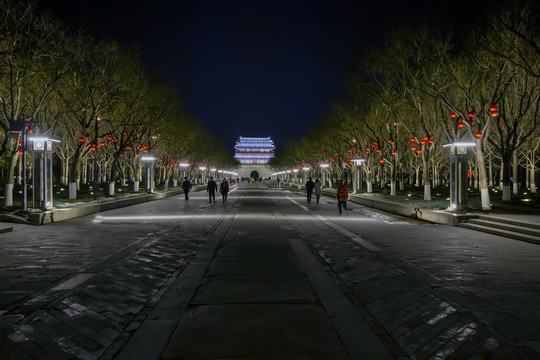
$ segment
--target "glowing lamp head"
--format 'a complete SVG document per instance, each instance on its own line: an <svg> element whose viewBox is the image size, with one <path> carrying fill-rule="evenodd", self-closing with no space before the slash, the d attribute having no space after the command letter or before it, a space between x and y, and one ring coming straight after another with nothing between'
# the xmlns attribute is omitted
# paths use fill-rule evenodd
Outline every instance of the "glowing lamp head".
<svg viewBox="0 0 540 360"><path fill-rule="evenodd" d="M475 135L477 138L481 138L482 136L482 132L481 131L477 131L475 134Z"/></svg>
<svg viewBox="0 0 540 360"><path fill-rule="evenodd" d="M464 126L465 125L464 122L458 122L457 125L457 127L461 130Z"/></svg>

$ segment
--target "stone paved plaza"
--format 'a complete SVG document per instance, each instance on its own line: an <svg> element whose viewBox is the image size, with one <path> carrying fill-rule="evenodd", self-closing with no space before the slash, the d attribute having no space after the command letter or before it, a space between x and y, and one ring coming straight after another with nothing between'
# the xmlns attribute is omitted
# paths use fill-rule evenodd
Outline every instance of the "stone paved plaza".
<svg viewBox="0 0 540 360"><path fill-rule="evenodd" d="M435 225L388 215L352 203L348 215L338 216L336 202L329 198L307 204L303 194L256 183L238 185L229 195L228 203L209 204L206 191L191 194L189 202L178 196L43 226L17 225L12 233L0 234L0 358L9 359L329 359L540 359L540 246L455 227Z"/></svg>

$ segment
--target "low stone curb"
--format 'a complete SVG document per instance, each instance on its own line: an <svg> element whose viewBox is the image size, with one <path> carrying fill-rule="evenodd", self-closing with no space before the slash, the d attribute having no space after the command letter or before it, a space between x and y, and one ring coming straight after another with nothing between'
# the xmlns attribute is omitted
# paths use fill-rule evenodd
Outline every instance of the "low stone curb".
<svg viewBox="0 0 540 360"><path fill-rule="evenodd" d="M161 199L172 196L183 194L183 190L168 190L164 192L140 195L127 198L119 199L98 203L88 204L62 209L56 209L48 211L34 212L28 214L28 219L31 224L42 225L57 222L100 212L138 204ZM203 185L201 186L194 186L191 191L201 191L207 187Z"/></svg>
<svg viewBox="0 0 540 360"><path fill-rule="evenodd" d="M349 201L373 208L385 211L394 214L416 219L418 219L434 223L454 226L470 218L478 218L478 215L462 214L456 214L438 210L431 210L418 207L414 205L401 204L372 197L367 197L356 194L349 194ZM322 189L320 194L335 198L335 190ZM287 186L295 190L305 191L304 186L296 184L284 184Z"/></svg>

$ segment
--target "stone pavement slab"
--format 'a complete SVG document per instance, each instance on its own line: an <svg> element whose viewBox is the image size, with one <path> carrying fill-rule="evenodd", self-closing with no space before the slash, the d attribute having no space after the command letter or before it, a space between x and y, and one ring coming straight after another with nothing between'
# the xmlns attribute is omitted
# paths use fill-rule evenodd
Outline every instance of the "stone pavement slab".
<svg viewBox="0 0 540 360"><path fill-rule="evenodd" d="M221 358L225 357L236 358L283 358L291 356L337 359L345 359L349 357L333 331L333 327L322 307L315 305L266 304L228 304L226 305L211 305L190 307L178 326L162 356L164 359L187 358Z"/></svg>

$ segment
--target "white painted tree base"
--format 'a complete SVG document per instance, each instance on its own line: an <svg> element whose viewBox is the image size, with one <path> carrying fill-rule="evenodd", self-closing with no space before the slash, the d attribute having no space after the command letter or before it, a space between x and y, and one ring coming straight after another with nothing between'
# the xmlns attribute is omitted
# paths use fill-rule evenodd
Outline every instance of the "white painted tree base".
<svg viewBox="0 0 540 360"><path fill-rule="evenodd" d="M14 184L6 184L5 187L4 202L4 206L13 206L13 194Z"/></svg>
<svg viewBox="0 0 540 360"><path fill-rule="evenodd" d="M75 183L69 183L69 199L77 199L77 184ZM95 192L95 189L94 190Z"/></svg>

